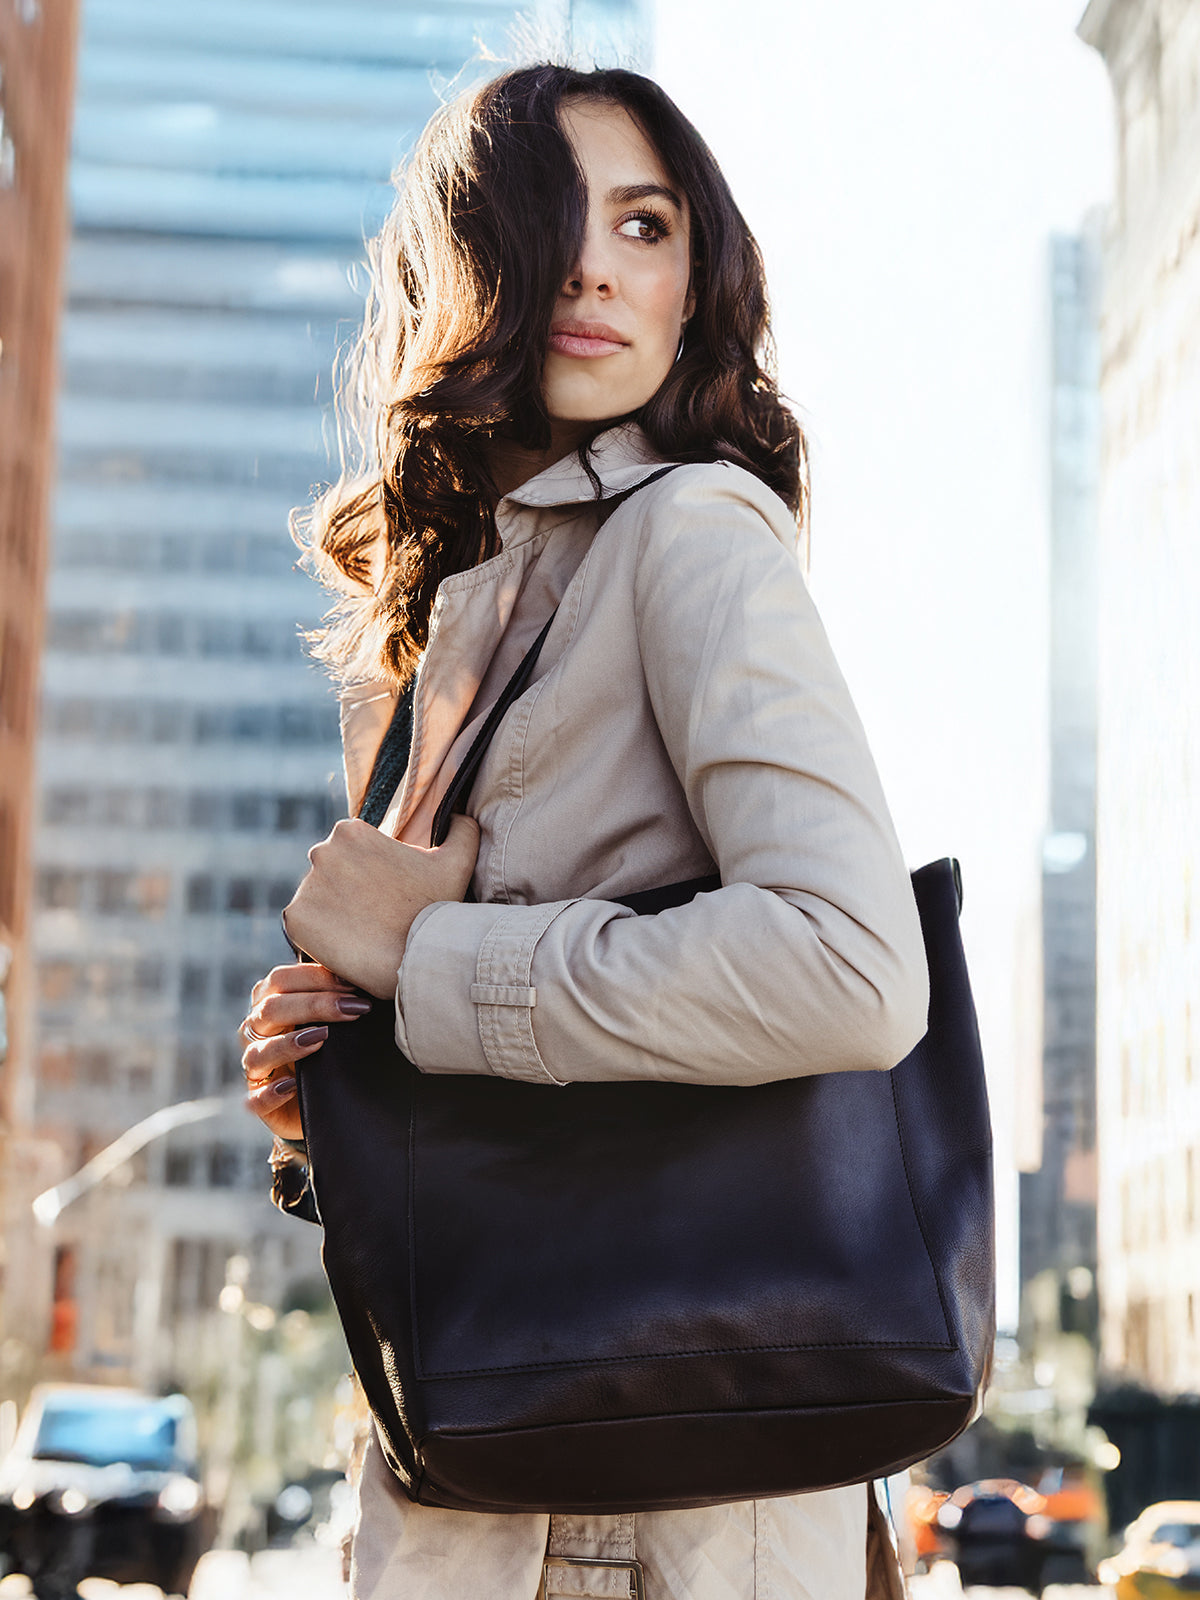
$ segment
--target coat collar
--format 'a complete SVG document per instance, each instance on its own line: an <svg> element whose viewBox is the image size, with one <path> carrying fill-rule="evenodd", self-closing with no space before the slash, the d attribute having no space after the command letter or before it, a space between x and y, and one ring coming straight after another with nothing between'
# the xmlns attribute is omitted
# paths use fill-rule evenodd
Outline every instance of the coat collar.
<svg viewBox="0 0 1200 1600"><path fill-rule="evenodd" d="M595 483L575 452L571 452L501 499L497 509L497 524L503 529L513 520L515 507L546 508L595 501L597 497ZM600 480L604 495L620 492L638 481L646 468L661 464L662 458L656 454L639 425L631 422L615 426L597 437L589 452L592 469ZM522 535L514 528L517 539Z"/></svg>

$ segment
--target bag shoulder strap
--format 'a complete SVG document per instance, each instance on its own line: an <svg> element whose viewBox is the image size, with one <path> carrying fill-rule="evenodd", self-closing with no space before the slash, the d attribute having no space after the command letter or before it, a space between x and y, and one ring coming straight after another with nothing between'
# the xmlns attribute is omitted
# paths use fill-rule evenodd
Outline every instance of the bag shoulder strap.
<svg viewBox="0 0 1200 1600"><path fill-rule="evenodd" d="M527 688L540 652L557 614L557 606L500 694L459 767L437 810L431 830L431 846L437 846L444 842L449 830L451 816L465 804L475 777L497 728L510 707ZM603 526L615 511L632 496L672 472L679 463L673 463L656 471L629 488L605 499L600 504L599 526Z"/></svg>

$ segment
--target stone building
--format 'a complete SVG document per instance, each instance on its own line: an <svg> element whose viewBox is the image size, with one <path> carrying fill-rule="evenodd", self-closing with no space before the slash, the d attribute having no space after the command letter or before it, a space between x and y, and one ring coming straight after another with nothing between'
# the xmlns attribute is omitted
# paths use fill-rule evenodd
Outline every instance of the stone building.
<svg viewBox="0 0 1200 1600"><path fill-rule="evenodd" d="M55 373L76 22L75 0L21 0L0 8L0 1286L22 1279L26 1266L24 1222L28 1201L55 1168L29 1136L31 1072L29 939L37 687L46 560Z"/></svg>
<svg viewBox="0 0 1200 1600"><path fill-rule="evenodd" d="M1186 0L1091 0L1078 31L1105 59L1115 96L1120 175L1106 242L1102 329L1103 444L1100 493L1097 1035L1099 1103L1099 1253L1102 1366L1167 1394L1200 1390L1200 628L1200 179L1200 8Z"/></svg>

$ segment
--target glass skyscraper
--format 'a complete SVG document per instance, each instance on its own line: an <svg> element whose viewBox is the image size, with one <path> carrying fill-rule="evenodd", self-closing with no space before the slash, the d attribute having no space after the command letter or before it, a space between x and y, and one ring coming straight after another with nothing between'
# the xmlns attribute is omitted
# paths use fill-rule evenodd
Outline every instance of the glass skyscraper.
<svg viewBox="0 0 1200 1600"><path fill-rule="evenodd" d="M63 338L58 471L40 752L37 928L38 1048L31 1089L34 1126L71 1171L141 1118L167 1103L226 1093L228 1109L149 1145L119 1175L63 1211L45 1260L39 1312L24 1335L78 1371L125 1373L148 1382L185 1369L235 1258L249 1299L275 1306L319 1273L316 1232L276 1215L265 1201L267 1136L237 1103L242 1080L235 1030L254 980L287 956L277 916L306 867L305 854L343 809L335 698L324 674L307 661L300 635L322 612L322 594L297 568L287 512L336 473L329 402L334 348L355 333L362 301L350 269L390 202L389 174L445 91L495 70L479 47L504 59L516 8L505 0L210 0L180 8L142 0L84 0L71 190L74 223ZM608 50L630 56L637 8L617 3L539 7L552 31L573 23Z"/></svg>

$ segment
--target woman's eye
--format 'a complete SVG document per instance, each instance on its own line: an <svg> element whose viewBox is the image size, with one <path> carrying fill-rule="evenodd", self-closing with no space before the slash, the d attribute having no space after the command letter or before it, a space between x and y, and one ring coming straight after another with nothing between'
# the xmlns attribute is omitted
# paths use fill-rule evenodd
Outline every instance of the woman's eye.
<svg viewBox="0 0 1200 1600"><path fill-rule="evenodd" d="M670 233L670 226L666 218L651 212L642 212L627 217L618 224L617 232L626 237L657 244Z"/></svg>

